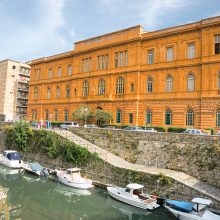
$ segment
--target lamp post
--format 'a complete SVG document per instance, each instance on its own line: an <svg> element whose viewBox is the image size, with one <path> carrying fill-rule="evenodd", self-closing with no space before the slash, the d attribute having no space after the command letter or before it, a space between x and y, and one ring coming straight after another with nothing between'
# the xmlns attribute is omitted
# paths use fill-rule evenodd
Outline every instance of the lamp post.
<svg viewBox="0 0 220 220"><path fill-rule="evenodd" d="M86 122L87 110L89 110L85 107L84 109L85 113L84 111L85 117L85 122L84 127L86 127Z"/></svg>

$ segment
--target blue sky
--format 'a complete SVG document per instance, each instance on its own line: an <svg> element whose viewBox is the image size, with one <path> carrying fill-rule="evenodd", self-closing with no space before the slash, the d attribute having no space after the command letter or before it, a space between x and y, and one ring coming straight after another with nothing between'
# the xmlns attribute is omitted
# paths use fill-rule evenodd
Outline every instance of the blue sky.
<svg viewBox="0 0 220 220"><path fill-rule="evenodd" d="M200 20L209 17L220 15L220 0L126 0L0 0L0 60L5 59L12 59L25 62L37 58L72 50L74 42L125 28L139 24L143 26L146 31L150 31Z"/></svg>

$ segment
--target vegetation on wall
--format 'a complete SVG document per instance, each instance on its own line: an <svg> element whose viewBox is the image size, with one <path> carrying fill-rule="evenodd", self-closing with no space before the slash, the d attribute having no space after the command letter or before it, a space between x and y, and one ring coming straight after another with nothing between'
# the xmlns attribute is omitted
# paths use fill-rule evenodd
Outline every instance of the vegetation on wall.
<svg viewBox="0 0 220 220"><path fill-rule="evenodd" d="M5 129L6 133L6 147L9 149L15 149L25 153L31 152L32 153L39 153L46 154L49 158L54 159L60 157L65 161L69 162L75 165L82 165L87 163L91 160L98 160L97 154L90 153L88 150L79 146L74 143L67 140L53 132L42 129L36 130L32 130L28 122L22 121L16 123L14 127L9 127Z"/></svg>
<svg viewBox="0 0 220 220"><path fill-rule="evenodd" d="M14 146L15 147L20 151L25 152L29 150L30 146L29 144L33 134L30 124L26 121L18 121L20 122L16 122L14 126L12 126L6 127L7 136L6 139L6 146L8 145L12 147Z"/></svg>

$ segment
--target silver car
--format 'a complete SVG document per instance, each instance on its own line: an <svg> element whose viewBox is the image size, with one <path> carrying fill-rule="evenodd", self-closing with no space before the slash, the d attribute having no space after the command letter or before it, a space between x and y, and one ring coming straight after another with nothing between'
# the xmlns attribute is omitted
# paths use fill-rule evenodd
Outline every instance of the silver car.
<svg viewBox="0 0 220 220"><path fill-rule="evenodd" d="M76 122L66 122L68 123L61 124L59 127L59 128L64 129L75 127L79 127L79 124Z"/></svg>

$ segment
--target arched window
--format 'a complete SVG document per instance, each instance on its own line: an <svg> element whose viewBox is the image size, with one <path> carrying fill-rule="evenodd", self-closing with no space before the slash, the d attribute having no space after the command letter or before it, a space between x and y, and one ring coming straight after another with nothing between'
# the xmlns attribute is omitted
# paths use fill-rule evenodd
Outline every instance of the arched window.
<svg viewBox="0 0 220 220"><path fill-rule="evenodd" d="M66 87L66 96L67 98L70 97L70 86L68 84Z"/></svg>
<svg viewBox="0 0 220 220"><path fill-rule="evenodd" d="M147 110L146 115L146 125L151 125L152 123L152 111L151 110Z"/></svg>
<svg viewBox="0 0 220 220"><path fill-rule="evenodd" d="M166 92L172 92L173 88L173 77L172 76L168 76L166 79Z"/></svg>
<svg viewBox="0 0 220 220"><path fill-rule="evenodd" d="M68 110L65 110L64 113L64 121L68 121Z"/></svg>
<svg viewBox="0 0 220 220"><path fill-rule="evenodd" d="M120 109L119 108L116 112L116 123L121 123L121 117L122 113Z"/></svg>
<svg viewBox="0 0 220 220"><path fill-rule="evenodd" d="M55 121L59 120L58 119L58 111L59 110L55 109L54 118Z"/></svg>
<svg viewBox="0 0 220 220"><path fill-rule="evenodd" d="M190 43L188 46L188 52L187 50L188 54L188 59L192 59L195 58L195 44L194 43Z"/></svg>
<svg viewBox="0 0 220 220"><path fill-rule="evenodd" d="M195 89L195 78L193 74L189 74L187 77L187 91L194 91Z"/></svg>
<svg viewBox="0 0 220 220"><path fill-rule="evenodd" d="M106 80L102 79L99 81L98 90L98 95L104 95L105 93L105 81Z"/></svg>
<svg viewBox="0 0 220 220"><path fill-rule="evenodd" d="M60 96L60 87L57 87L56 90L56 97L59 98Z"/></svg>
<svg viewBox="0 0 220 220"><path fill-rule="evenodd" d="M47 90L47 98L50 99L51 95L51 91L49 87Z"/></svg>
<svg viewBox="0 0 220 220"><path fill-rule="evenodd" d="M49 119L49 111L47 109L45 112L45 120L48 121Z"/></svg>
<svg viewBox="0 0 220 220"><path fill-rule="evenodd" d="M116 94L124 94L124 79L121 77L120 76L117 80L116 87Z"/></svg>
<svg viewBox="0 0 220 220"><path fill-rule="evenodd" d="M39 94L39 92L38 87L34 87L34 98L38 98Z"/></svg>
<svg viewBox="0 0 220 220"><path fill-rule="evenodd" d="M89 84L87 80L86 79L83 83L83 94L81 94L85 97L88 96L89 92Z"/></svg>
<svg viewBox="0 0 220 220"><path fill-rule="evenodd" d="M188 110L186 114L186 126L193 126L194 124L194 112L192 110Z"/></svg>
<svg viewBox="0 0 220 220"><path fill-rule="evenodd" d="M216 127L220 127L220 109L218 109L216 113Z"/></svg>
<svg viewBox="0 0 220 220"><path fill-rule="evenodd" d="M153 81L152 77L148 77L147 82L147 91L148 93L152 93L153 91Z"/></svg>
<svg viewBox="0 0 220 220"><path fill-rule="evenodd" d="M165 125L171 125L172 123L172 113L170 109L167 109L165 113Z"/></svg>

